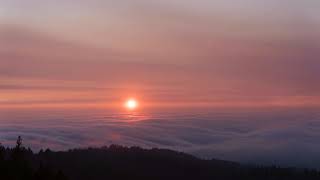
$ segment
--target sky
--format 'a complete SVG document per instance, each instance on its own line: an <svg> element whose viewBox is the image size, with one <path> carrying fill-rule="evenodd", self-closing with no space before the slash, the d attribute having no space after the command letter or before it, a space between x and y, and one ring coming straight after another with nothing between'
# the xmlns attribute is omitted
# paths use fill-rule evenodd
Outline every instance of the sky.
<svg viewBox="0 0 320 180"><path fill-rule="evenodd" d="M162 106L167 107L192 106L318 106L320 101L320 59L320 2L316 0L265 0L261 1L251 0L164 0L160 1L140 0L90 0L0 0L0 108L12 107L83 106L115 107L128 97L136 97L146 106Z"/></svg>
<svg viewBox="0 0 320 180"><path fill-rule="evenodd" d="M0 0L0 142L6 146L13 146L18 135L23 137L25 145L35 150L48 147L55 150L65 150L71 148L107 145L113 143L130 146L155 147L167 148L185 152L205 158L213 158L250 163L319 168L320 164L319 150L320 64L320 1L314 0L152 0ZM129 112L122 106L129 97L138 100L138 110Z"/></svg>

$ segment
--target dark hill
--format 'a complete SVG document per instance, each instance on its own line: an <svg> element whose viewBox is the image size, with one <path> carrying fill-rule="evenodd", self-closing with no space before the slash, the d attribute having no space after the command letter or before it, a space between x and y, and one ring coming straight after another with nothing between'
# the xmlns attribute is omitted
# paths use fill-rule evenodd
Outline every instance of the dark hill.
<svg viewBox="0 0 320 180"><path fill-rule="evenodd" d="M247 180L297 180L295 179L307 180L320 179L320 173L316 171L287 168L247 166L231 162L216 160L202 160L190 155L169 150L159 149L154 149L148 150L137 147L130 148L121 146L113 145L109 147L81 149L70 150L65 152L53 152L49 150L44 151L34 154L31 150L27 150L19 145L13 149L7 149L1 148L0 161L0 179L38 179L44 180L48 179L57 180L67 179L76 180L132 179L151 180L186 179L199 180L203 179L238 180L244 179Z"/></svg>

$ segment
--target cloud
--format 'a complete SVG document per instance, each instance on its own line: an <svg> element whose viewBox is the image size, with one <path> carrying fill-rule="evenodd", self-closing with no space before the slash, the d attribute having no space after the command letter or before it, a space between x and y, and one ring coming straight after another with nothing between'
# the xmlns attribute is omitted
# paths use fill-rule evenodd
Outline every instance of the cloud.
<svg viewBox="0 0 320 180"><path fill-rule="evenodd" d="M278 103L283 104L300 101L310 105L309 99L318 100L320 89L318 81L320 64L318 60L319 54L320 41L316 33L318 28L315 22L303 19L293 23L277 25L277 22L252 21L251 25L241 20L233 20L227 17L223 16L216 19L211 16L198 16L187 8L171 7L165 2L157 9L155 4L142 2L125 8L132 9L127 13L136 15L131 18L137 20L132 22L125 18L118 21L112 26L105 25L99 26L93 25L88 28L81 28L77 32L69 33L56 21L60 33L39 27L34 24L24 25L0 25L0 77L21 78L67 81L71 83L79 81L94 82L94 86L86 87L77 86L79 91L103 92L104 87L112 88L121 86L118 92L134 91L134 94L143 94L156 101L167 101L174 100L178 103L184 102L205 103L260 103L271 104ZM32 90L63 91L67 92L74 87L49 86L39 84L29 85L18 82L10 85L2 84L2 90L16 89ZM89 39L107 42L102 44L86 41ZM75 22L82 27L86 24ZM89 17L99 20L99 16ZM165 16L157 15L159 11ZM81 29L88 29L84 33ZM122 7L121 2L118 6Z"/></svg>
<svg viewBox="0 0 320 180"><path fill-rule="evenodd" d="M278 164L286 166L293 166L318 168L320 164L317 154L320 147L316 144L319 137L318 116L316 109L289 109L285 108L276 110L260 110L256 112L244 109L240 110L230 109L205 111L194 113L190 111L169 113L170 111L155 112L146 114L139 114L139 116L144 117L142 121L131 121L127 115L105 110L67 110L63 111L45 110L22 111L18 114L11 110L1 111L1 117L2 125L0 129L1 142L7 145L13 145L17 136L22 134L25 145L30 145L35 149L47 147L57 150L61 150L75 147L108 145L114 143L132 146L137 145L148 148L155 147L175 149L207 158L214 158L253 163Z"/></svg>

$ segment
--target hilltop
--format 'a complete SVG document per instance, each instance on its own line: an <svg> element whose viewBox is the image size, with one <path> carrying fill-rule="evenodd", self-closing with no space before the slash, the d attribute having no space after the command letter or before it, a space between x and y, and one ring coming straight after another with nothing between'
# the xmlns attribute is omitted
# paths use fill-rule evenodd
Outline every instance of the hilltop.
<svg viewBox="0 0 320 180"><path fill-rule="evenodd" d="M29 149L22 147L22 141L19 137L16 147L11 149L2 147L0 149L0 179L15 180L25 179L46 180L90 180L113 179L152 179L156 180L179 179L203 179L244 180L278 180L288 179L293 180L300 179L307 180L320 179L320 174L318 171L289 168L253 166L243 165L233 162L211 159L213 160L203 160L187 154L170 150L162 149L143 149L139 147L126 147L117 145L113 145L106 147L97 148L75 149L67 151L55 152L48 149L44 151L42 150L38 153L34 153Z"/></svg>

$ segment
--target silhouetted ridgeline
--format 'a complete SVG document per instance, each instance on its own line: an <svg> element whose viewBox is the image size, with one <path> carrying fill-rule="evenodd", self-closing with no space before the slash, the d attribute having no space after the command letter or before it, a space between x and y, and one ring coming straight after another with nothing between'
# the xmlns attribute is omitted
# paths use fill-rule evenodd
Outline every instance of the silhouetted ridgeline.
<svg viewBox="0 0 320 180"><path fill-rule="evenodd" d="M101 180L108 179L112 180L121 179L161 180L174 179L190 179L194 180L198 179L241 180L294 180L298 179L305 180L320 180L320 173L316 171L287 168L246 166L231 162L215 160L202 160L186 154L168 150L157 149L147 150L137 147L133 147L129 148L115 145L108 147L70 150L66 152L53 152L49 150L41 151L36 155L29 149L22 147L22 141L19 136L16 147L11 149L0 146L0 179L9 180L26 180L30 179L39 180Z"/></svg>

